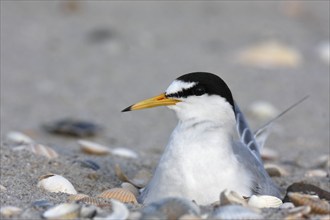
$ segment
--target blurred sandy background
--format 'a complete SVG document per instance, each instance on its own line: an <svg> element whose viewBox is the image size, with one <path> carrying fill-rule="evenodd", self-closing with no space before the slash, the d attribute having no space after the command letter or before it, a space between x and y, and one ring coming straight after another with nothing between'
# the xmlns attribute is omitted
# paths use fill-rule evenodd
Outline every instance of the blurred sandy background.
<svg viewBox="0 0 330 220"><path fill-rule="evenodd" d="M167 1L1 1L1 142L9 131L25 132L38 142L52 146L62 155L74 156L80 153L75 138L65 138L48 134L39 127L44 123L67 117L72 117L92 121L105 126L105 132L90 140L109 146L121 146L130 148L139 153L142 159L159 157L176 123L175 114L165 108L160 108L121 114L122 109L136 102L163 92L174 79L183 74L196 71L205 71L218 74L227 82L235 98L244 112L248 112L250 105L256 101L267 101L280 111L306 95L310 95L309 99L279 120L266 146L279 151L282 160L302 158L301 163L307 164L320 155L329 154L329 52L326 56L329 45L329 1L185 1L179 2ZM288 63L258 66L251 61L242 61L239 56L241 52L267 42L276 42L291 52ZM266 121L247 115L252 127L256 128ZM7 177L2 175L2 181Z"/></svg>

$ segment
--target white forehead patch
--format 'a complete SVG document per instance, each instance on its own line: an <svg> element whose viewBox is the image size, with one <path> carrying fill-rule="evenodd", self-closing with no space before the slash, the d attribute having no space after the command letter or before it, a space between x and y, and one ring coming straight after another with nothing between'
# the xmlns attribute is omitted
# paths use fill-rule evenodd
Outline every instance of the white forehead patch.
<svg viewBox="0 0 330 220"><path fill-rule="evenodd" d="M173 94L181 91L185 89L188 89L192 87L198 83L194 82L185 82L178 80L174 80L166 90L165 94Z"/></svg>

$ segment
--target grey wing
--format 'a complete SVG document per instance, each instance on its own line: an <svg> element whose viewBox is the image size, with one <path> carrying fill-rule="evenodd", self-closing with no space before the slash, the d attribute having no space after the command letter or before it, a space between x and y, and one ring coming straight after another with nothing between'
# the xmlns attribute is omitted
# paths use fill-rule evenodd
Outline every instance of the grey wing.
<svg viewBox="0 0 330 220"><path fill-rule="evenodd" d="M249 127L245 118L239 107L235 101L234 106L235 104L236 123L237 129L240 139L244 146L246 146L260 162L262 161L261 159L260 152L260 148L257 142L253 133Z"/></svg>
<svg viewBox="0 0 330 220"><path fill-rule="evenodd" d="M251 190L253 194L258 195L271 195L280 198L280 194L279 190L270 177L264 168L264 167L261 161L255 159L255 157L252 152L241 143L242 142L237 141L234 145L234 153L239 163L245 168L246 172L249 172L252 177L252 185Z"/></svg>

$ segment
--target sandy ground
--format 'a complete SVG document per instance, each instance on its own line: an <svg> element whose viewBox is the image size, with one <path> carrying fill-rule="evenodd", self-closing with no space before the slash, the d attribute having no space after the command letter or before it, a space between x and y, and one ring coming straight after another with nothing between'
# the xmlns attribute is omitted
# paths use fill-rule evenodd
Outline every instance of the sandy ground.
<svg viewBox="0 0 330 220"><path fill-rule="evenodd" d="M263 100L282 110L306 95L310 95L309 99L279 120L266 146L277 151L281 157L275 162L282 164L290 173L290 177L274 179L284 191L292 182L304 180L330 191L329 177L305 177L303 173L313 165L318 157L329 154L329 63L321 59L317 48L329 41L329 1L267 2L256 1L182 2L84 1L73 3L62 1L43 2L39 1L1 1L1 173L0 184L6 188L1 194L1 206L12 205L25 209L19 218L39 218L41 212L31 207L33 201L45 199L55 204L66 201L66 196L62 194L46 193L36 187L38 177L49 172L60 174L69 179L79 192L95 195L105 189L112 188L121 184L114 174L114 164L119 163L130 176L142 168L152 171L176 123L175 114L165 108L161 108L121 114L122 109L135 102L162 93L172 80L185 73L197 71L215 72L227 82L243 111L247 112L253 102ZM126 159L109 155L104 157L85 155L80 150L76 139L49 134L41 128L41 124L67 117L72 117L92 121L106 127L103 132L90 140L112 147L127 147L139 153L139 159ZM247 47L270 40L275 40L295 49L300 57L300 62L290 67L276 67L261 68L249 65L244 65L237 61L237 53ZM6 143L6 134L11 131L25 132L37 142L50 146L60 154L59 158L50 161L25 151L14 151ZM78 159L91 159L101 166L101 170L95 171L73 162ZM247 115L253 129L261 125L266 121Z"/></svg>

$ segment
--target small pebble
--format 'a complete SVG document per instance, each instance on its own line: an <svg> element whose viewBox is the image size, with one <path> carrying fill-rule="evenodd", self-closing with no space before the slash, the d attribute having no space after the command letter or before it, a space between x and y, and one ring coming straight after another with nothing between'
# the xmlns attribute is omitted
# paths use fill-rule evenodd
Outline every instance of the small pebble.
<svg viewBox="0 0 330 220"><path fill-rule="evenodd" d="M18 207L12 206L4 206L0 208L0 215L4 217L9 218L17 216L22 212L22 209Z"/></svg>

